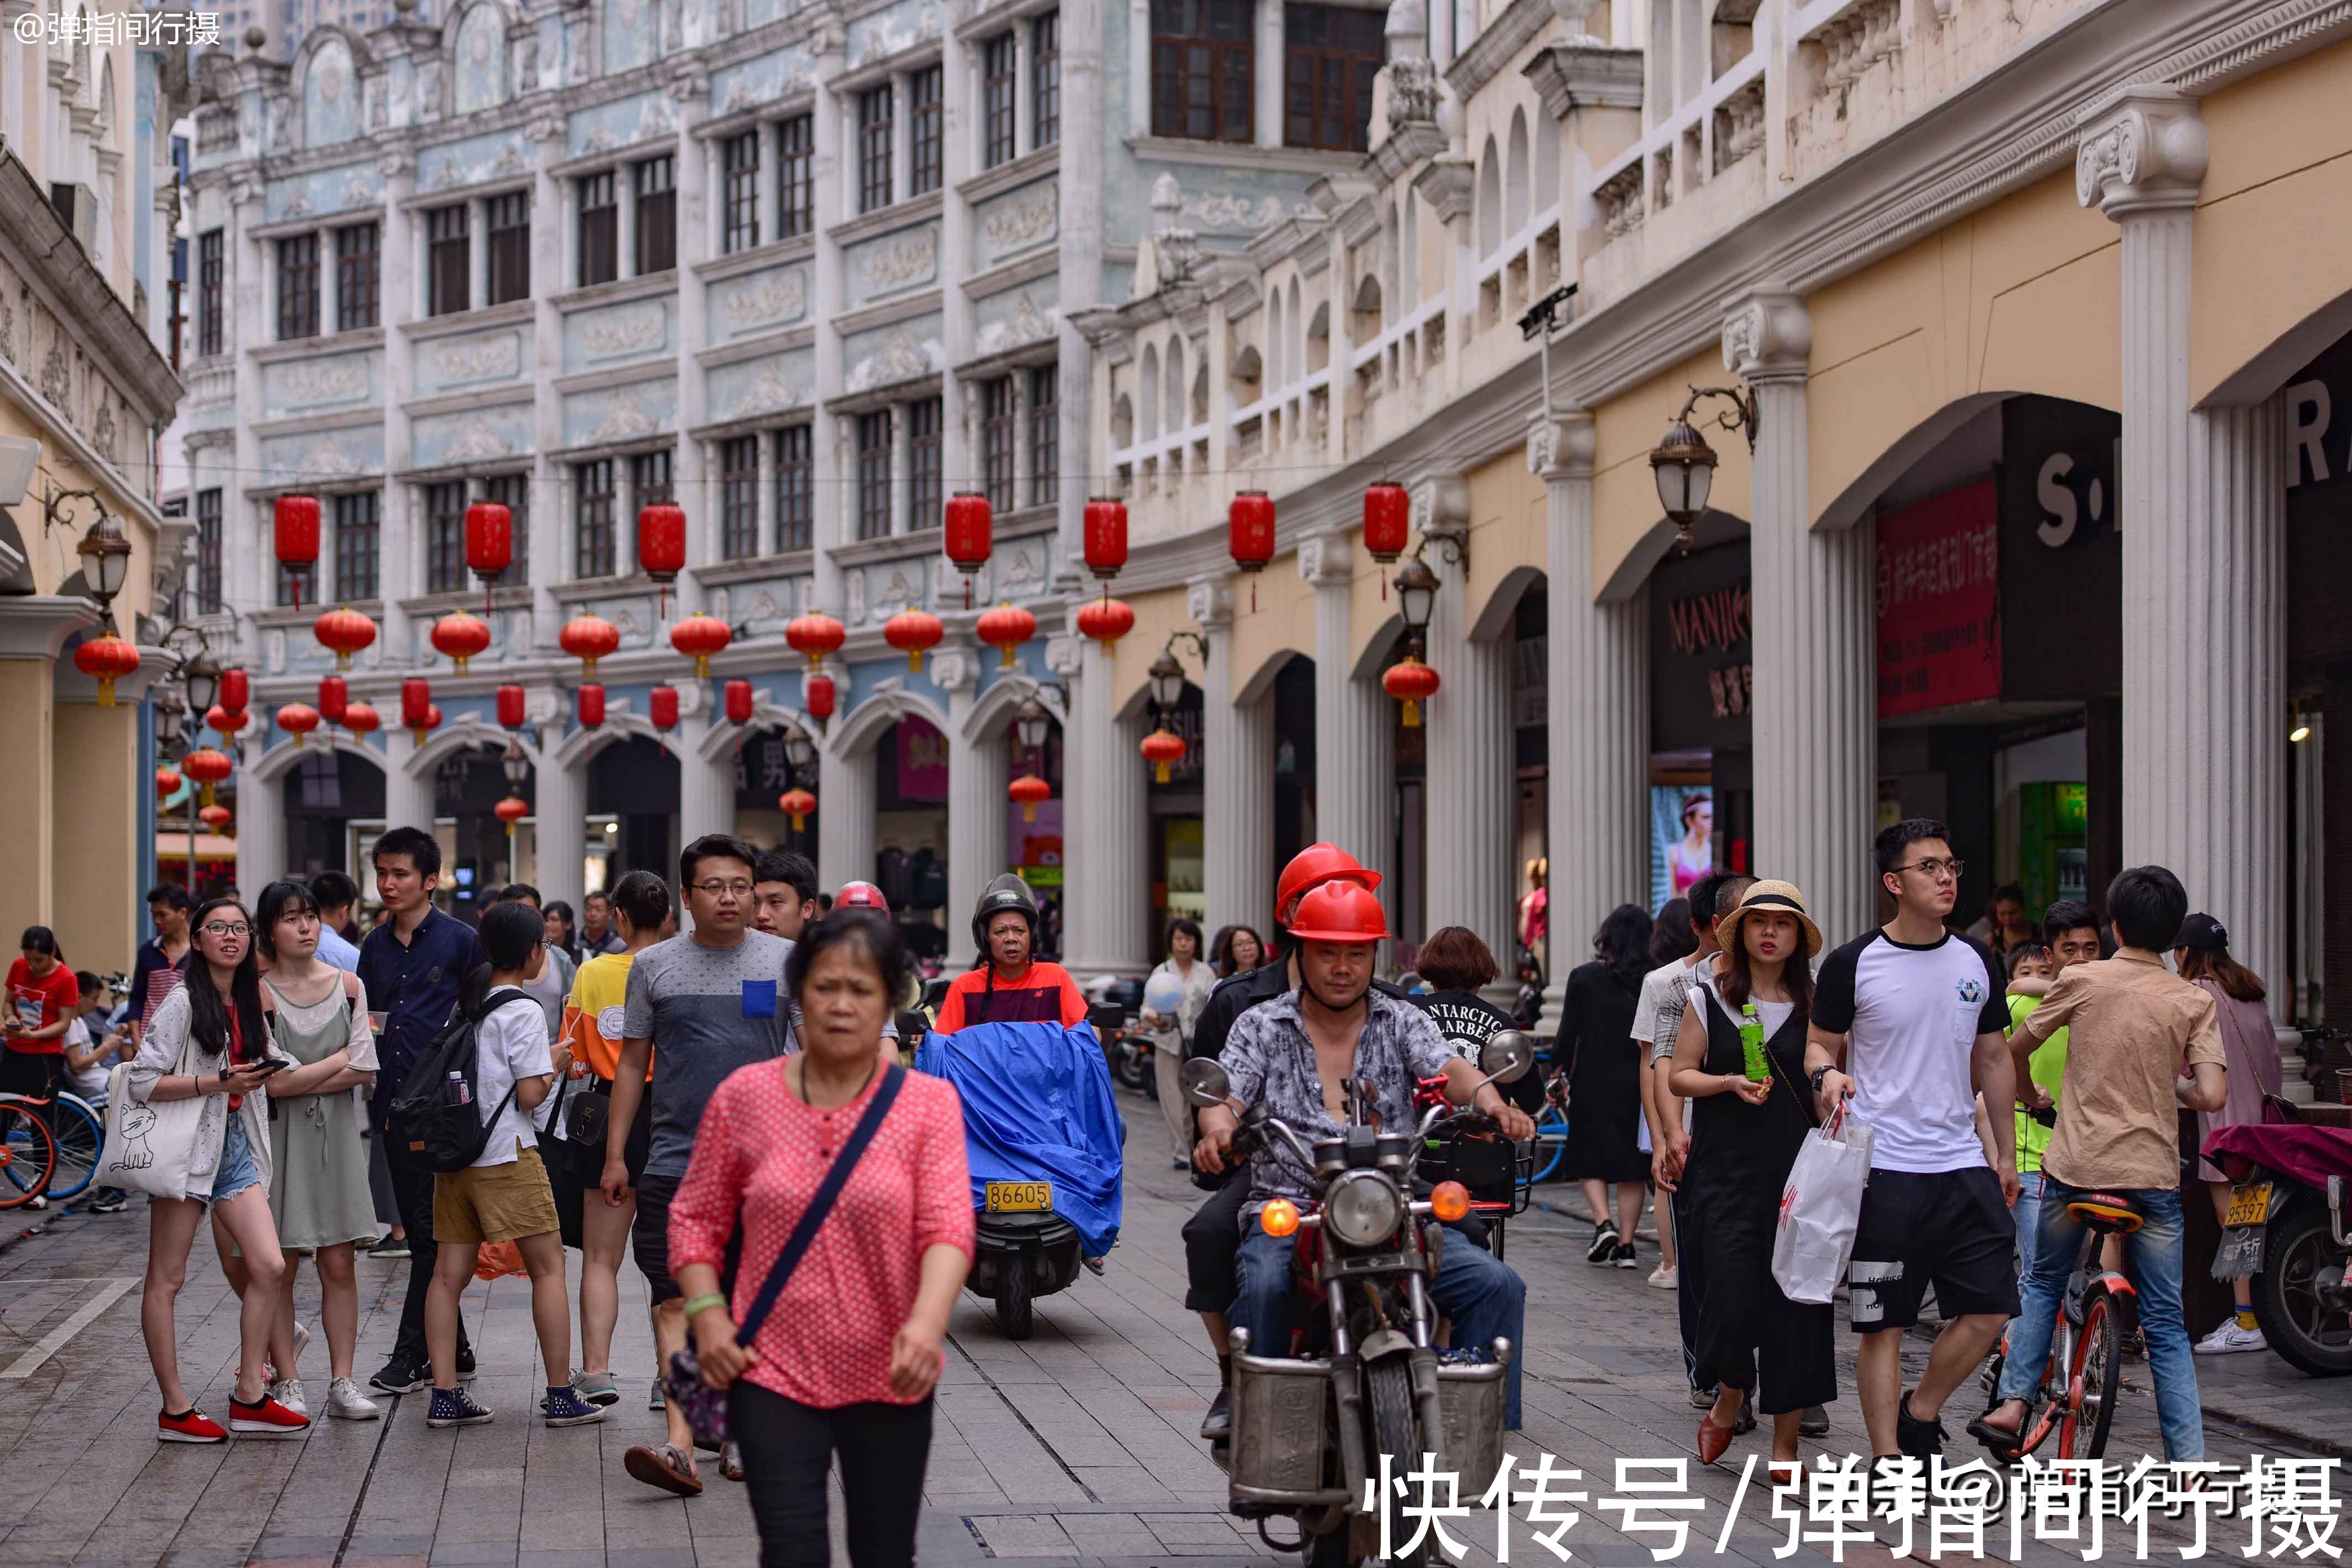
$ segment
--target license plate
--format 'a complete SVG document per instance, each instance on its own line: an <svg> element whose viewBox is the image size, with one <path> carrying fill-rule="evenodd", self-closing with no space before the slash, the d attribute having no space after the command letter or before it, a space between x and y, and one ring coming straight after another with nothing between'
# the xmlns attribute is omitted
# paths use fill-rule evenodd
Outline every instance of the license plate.
<svg viewBox="0 0 2352 1568"><path fill-rule="evenodd" d="M2260 1226L2265 1222L2273 1188L2272 1182L2239 1186L2234 1189L2231 1203L2221 1222L2224 1228L2246 1226Z"/></svg>
<svg viewBox="0 0 2352 1568"><path fill-rule="evenodd" d="M985 1208L993 1213L1045 1211L1052 1207L1052 1189L1050 1181L991 1181L985 1186Z"/></svg>

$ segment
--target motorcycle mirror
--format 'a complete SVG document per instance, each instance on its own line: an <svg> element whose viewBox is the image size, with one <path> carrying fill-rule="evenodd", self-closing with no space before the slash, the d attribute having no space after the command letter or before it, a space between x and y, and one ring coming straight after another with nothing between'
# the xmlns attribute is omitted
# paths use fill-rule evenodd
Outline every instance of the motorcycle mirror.
<svg viewBox="0 0 2352 1568"><path fill-rule="evenodd" d="M1180 1081L1188 1102L1198 1106L1224 1105L1230 1095L1230 1083L1226 1074L1217 1061L1208 1058L1192 1058L1184 1061L1180 1070Z"/></svg>
<svg viewBox="0 0 2352 1568"><path fill-rule="evenodd" d="M1506 1030L1492 1037L1480 1050L1479 1063L1481 1072L1494 1082L1507 1083L1516 1082L1526 1074L1533 1065L1535 1055L1534 1042L1531 1037L1518 1030Z"/></svg>

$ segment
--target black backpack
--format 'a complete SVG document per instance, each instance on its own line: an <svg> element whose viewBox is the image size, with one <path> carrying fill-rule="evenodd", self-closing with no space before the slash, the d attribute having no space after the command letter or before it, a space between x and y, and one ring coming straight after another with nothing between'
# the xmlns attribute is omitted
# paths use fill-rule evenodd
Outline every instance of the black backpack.
<svg viewBox="0 0 2352 1568"><path fill-rule="evenodd" d="M480 1111L474 1092L478 1081L479 1025L495 1010L511 1001L537 1002L520 988L507 988L490 993L478 1012L455 1014L425 1048L388 1111L390 1134L436 1173L452 1174L470 1166L488 1147L491 1128L514 1093L513 1086L487 1117ZM446 1098L446 1082L452 1074L461 1076L469 1091L467 1104L449 1104Z"/></svg>

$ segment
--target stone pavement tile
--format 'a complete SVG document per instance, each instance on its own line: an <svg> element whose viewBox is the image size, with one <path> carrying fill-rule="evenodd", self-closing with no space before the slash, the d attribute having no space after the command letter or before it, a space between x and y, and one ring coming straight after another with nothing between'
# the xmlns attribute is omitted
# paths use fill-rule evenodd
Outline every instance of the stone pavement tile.
<svg viewBox="0 0 2352 1568"><path fill-rule="evenodd" d="M601 1546L593 1548L529 1549L517 1552L517 1568L605 1568L606 1553Z"/></svg>
<svg viewBox="0 0 2352 1568"><path fill-rule="evenodd" d="M517 1549L511 1541L505 1542L473 1541L449 1542L437 1542L430 1559L432 1568L514 1568L517 1559Z"/></svg>
<svg viewBox="0 0 2352 1568"><path fill-rule="evenodd" d="M425 1553L393 1555L364 1555L352 1551L345 1554L341 1560L341 1568L429 1568L429 1555Z"/></svg>
<svg viewBox="0 0 2352 1568"><path fill-rule="evenodd" d="M1222 1514L1192 1513L1170 1513L1139 1511L1137 1518L1163 1545L1171 1549L1183 1545L1208 1545L1229 1551L1236 1541L1256 1542L1254 1528Z"/></svg>
<svg viewBox="0 0 2352 1568"><path fill-rule="evenodd" d="M341 1544L341 1536L296 1535L274 1535L265 1534L250 1547L249 1557L257 1562L336 1555Z"/></svg>
<svg viewBox="0 0 2352 1568"><path fill-rule="evenodd" d="M1060 1515L1059 1521L1073 1543L1088 1558L1151 1554L1161 1548L1160 1541L1132 1514Z"/></svg>
<svg viewBox="0 0 2352 1568"><path fill-rule="evenodd" d="M1141 1506L1162 1506L1179 1500L1150 1470L1139 1466L1074 1466L1081 1482L1097 1497Z"/></svg>
<svg viewBox="0 0 2352 1568"><path fill-rule="evenodd" d="M1055 1517L1049 1514L1030 1515L1000 1515L974 1521L976 1529L992 1555L998 1558L1067 1558L1079 1556L1081 1552Z"/></svg>
<svg viewBox="0 0 2352 1568"><path fill-rule="evenodd" d="M431 1536L354 1533L346 1552L347 1559L372 1556L388 1556L429 1555L432 1543Z"/></svg>

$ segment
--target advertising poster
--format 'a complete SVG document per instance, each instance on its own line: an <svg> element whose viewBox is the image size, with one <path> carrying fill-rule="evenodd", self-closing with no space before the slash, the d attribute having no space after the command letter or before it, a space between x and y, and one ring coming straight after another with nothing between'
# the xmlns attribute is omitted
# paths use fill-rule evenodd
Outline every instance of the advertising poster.
<svg viewBox="0 0 2352 1568"><path fill-rule="evenodd" d="M1995 482L1989 478L1877 518L1875 541L1878 715L1881 718L1998 697L2000 694L1998 501Z"/></svg>
<svg viewBox="0 0 2352 1568"><path fill-rule="evenodd" d="M1705 785L1654 785L1651 789L1651 909L1654 914L1672 898L1686 896L1691 887L1714 869L1713 827L1714 812L1711 790Z"/></svg>

